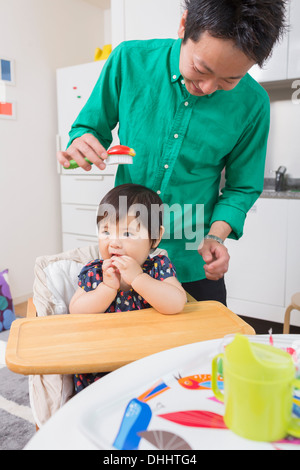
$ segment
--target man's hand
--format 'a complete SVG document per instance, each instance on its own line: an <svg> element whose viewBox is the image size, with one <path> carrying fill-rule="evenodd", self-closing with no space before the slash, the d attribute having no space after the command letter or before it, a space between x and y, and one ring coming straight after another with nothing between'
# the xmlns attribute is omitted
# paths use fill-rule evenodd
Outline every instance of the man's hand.
<svg viewBox="0 0 300 470"><path fill-rule="evenodd" d="M106 166L104 162L108 155L105 149L94 135L87 133L78 138L75 139L70 146L66 151L61 151L57 152L57 159L61 165L67 168L69 167L69 160L75 160L80 167L87 171L91 170L91 165L84 159L87 158L91 162L97 166L100 170L104 170Z"/></svg>
<svg viewBox="0 0 300 470"><path fill-rule="evenodd" d="M216 241L207 239L199 246L198 251L202 257L205 262L204 269L206 274L206 278L212 280L217 280L221 279L228 270L229 264L229 259L230 259L227 248Z"/></svg>
<svg viewBox="0 0 300 470"><path fill-rule="evenodd" d="M206 274L206 278L212 280L217 280L221 279L228 270L229 264L229 259L230 259L227 248L223 245L216 241L211 239L204 239L198 248L198 252L202 257L205 263L204 268ZM231 226L227 222L223 221L215 221L210 228L209 234L214 235L218 237L222 240L225 240L231 232L232 230Z"/></svg>

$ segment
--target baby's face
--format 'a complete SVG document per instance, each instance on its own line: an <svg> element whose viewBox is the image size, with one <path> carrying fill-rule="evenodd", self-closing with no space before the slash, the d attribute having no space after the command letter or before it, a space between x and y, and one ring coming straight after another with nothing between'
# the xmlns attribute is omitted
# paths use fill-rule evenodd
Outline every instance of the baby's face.
<svg viewBox="0 0 300 470"><path fill-rule="evenodd" d="M108 259L114 256L119 256L126 255L131 257L137 261L140 266L143 265L149 254L151 246L151 242L149 238L148 231L144 226L139 223L138 218L131 216L126 216L118 222L106 218L99 224L99 250L103 259Z"/></svg>

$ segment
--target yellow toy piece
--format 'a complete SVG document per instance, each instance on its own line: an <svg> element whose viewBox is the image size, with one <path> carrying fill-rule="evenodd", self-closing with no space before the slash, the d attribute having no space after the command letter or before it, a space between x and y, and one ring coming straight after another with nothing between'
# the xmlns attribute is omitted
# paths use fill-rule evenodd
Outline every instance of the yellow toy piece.
<svg viewBox="0 0 300 470"><path fill-rule="evenodd" d="M102 51L100 48L96 48L94 56L94 61L104 60L107 59L112 51L112 45L110 44L106 45L105 44Z"/></svg>

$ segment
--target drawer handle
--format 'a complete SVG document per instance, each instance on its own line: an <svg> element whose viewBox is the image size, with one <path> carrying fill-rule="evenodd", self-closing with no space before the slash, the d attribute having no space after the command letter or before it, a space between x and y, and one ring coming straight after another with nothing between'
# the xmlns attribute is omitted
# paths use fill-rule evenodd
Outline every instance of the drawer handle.
<svg viewBox="0 0 300 470"><path fill-rule="evenodd" d="M93 242L95 242L96 244L97 240L98 239L91 237L92 238L87 238L79 237L75 239L78 241Z"/></svg>
<svg viewBox="0 0 300 470"><path fill-rule="evenodd" d="M75 209L78 211L87 211L96 212L97 208L96 207L94 208L86 208L76 207Z"/></svg>
<svg viewBox="0 0 300 470"><path fill-rule="evenodd" d="M102 181L104 178L104 176L100 176L98 177L76 177L75 180L78 181Z"/></svg>

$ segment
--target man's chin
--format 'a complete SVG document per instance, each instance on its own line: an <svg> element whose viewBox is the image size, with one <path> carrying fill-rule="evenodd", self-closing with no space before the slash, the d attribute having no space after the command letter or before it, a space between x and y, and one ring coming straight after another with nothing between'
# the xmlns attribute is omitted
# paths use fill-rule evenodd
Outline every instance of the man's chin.
<svg viewBox="0 0 300 470"><path fill-rule="evenodd" d="M194 85L192 81L191 83L190 80L186 85L187 90L191 95L196 96L204 96L207 94L205 93Z"/></svg>

